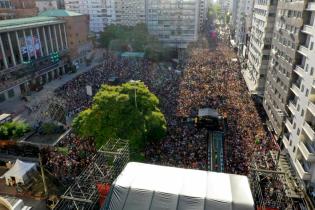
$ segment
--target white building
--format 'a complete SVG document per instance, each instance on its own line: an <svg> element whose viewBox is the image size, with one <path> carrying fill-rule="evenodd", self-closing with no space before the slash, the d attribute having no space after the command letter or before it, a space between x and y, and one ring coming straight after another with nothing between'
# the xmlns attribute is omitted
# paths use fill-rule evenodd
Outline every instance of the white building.
<svg viewBox="0 0 315 210"><path fill-rule="evenodd" d="M236 45L238 46L240 54L245 56L245 54L248 38L249 40L249 34L252 20L253 4L254 0L239 0L237 7L236 21L235 28L235 37L234 37Z"/></svg>
<svg viewBox="0 0 315 210"><path fill-rule="evenodd" d="M39 13L43 12L44 11L54 9L62 9L64 5L63 6L63 1L59 0L36 0L36 6L38 9Z"/></svg>
<svg viewBox="0 0 315 210"><path fill-rule="evenodd" d="M189 43L197 40L198 36L200 18L199 16L200 4L200 0L181 1L167 0L147 0L146 11L146 21L148 28L149 32L154 35L161 41L168 46L182 48L186 48Z"/></svg>
<svg viewBox="0 0 315 210"><path fill-rule="evenodd" d="M227 13L227 12L231 13L233 8L233 0L218 0L218 2L220 6L223 13Z"/></svg>
<svg viewBox="0 0 315 210"><path fill-rule="evenodd" d="M259 96L263 96L266 78L270 56L274 25L275 21L276 13L276 1L266 0L268 1L256 1L254 6L254 10L252 20L252 25L251 29L249 49L247 67L247 71L244 71L244 77L250 92Z"/></svg>
<svg viewBox="0 0 315 210"><path fill-rule="evenodd" d="M311 191L315 192L315 72L315 51L314 47L315 37L315 2L309 2L306 11L303 12L307 18L304 21L304 25L300 35L301 39L300 46L298 49L298 59L292 74L292 80L291 93L289 96L289 101L287 106L289 110L288 116L285 125L285 130L283 138L283 143L289 154L299 177L304 181L307 191Z"/></svg>
<svg viewBox="0 0 315 210"><path fill-rule="evenodd" d="M88 14L90 17L90 30L97 33L103 31L106 26L110 24L115 22L116 18L115 11L115 4L114 0L95 0L91 1L81 0L65 0L65 9L71 11L77 12L83 14Z"/></svg>
<svg viewBox="0 0 315 210"><path fill-rule="evenodd" d="M116 22L118 24L130 26L134 26L139 23L145 23L145 18L146 0L127 0L129 1L123 0L114 0L115 4L115 8Z"/></svg>

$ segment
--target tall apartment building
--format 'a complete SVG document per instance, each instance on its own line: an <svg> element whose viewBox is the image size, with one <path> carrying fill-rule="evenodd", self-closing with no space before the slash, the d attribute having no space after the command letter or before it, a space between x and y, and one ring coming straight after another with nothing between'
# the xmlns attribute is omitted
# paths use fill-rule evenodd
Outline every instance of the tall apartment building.
<svg viewBox="0 0 315 210"><path fill-rule="evenodd" d="M139 23L145 23L145 18L146 0L127 0L129 1L123 0L116 0L114 1L115 7L115 11L116 19L115 23L118 24L130 26L134 26Z"/></svg>
<svg viewBox="0 0 315 210"><path fill-rule="evenodd" d="M288 30L289 36L282 36L282 38L290 38L291 46L292 50L287 48L286 51L293 54L286 55L289 60L291 57L294 62L292 68L288 68L292 84L289 90L287 104L288 111L287 118L285 122L284 133L282 141L290 157L300 179L304 181L306 191L310 193L315 192L315 77L314 73L315 69L315 52L314 48L315 36L315 1L300 1L295 3L294 7L289 7L280 4L280 18L283 17L284 24L288 25L287 22L290 18L294 29L281 27L284 30ZM294 38L298 38L299 43L291 41ZM283 31L283 35L287 32ZM301 27L302 23L305 26Z"/></svg>
<svg viewBox="0 0 315 210"><path fill-rule="evenodd" d="M45 11L53 9L64 9L64 1L62 0L36 0L36 6L38 9L38 11L39 13Z"/></svg>
<svg viewBox="0 0 315 210"><path fill-rule="evenodd" d="M235 16L236 18L234 39L237 46L239 50L239 54L243 56L241 57L246 57L248 49L247 44L248 46L249 34L251 26L252 18L253 4L254 0L239 0L238 4L237 5L236 15Z"/></svg>
<svg viewBox="0 0 315 210"><path fill-rule="evenodd" d="M200 0L183 1L165 0L147 0L146 19L147 26L150 33L158 38L163 43L169 46L173 47L182 48L186 48L189 43L197 40L198 36L199 24L199 12Z"/></svg>
<svg viewBox="0 0 315 210"><path fill-rule="evenodd" d="M29 17L36 16L38 12L37 8L36 7L35 0L0 0L0 20L10 19L17 18Z"/></svg>
<svg viewBox="0 0 315 210"><path fill-rule="evenodd" d="M279 0L278 2L276 22L275 22L272 46L270 61L265 87L264 100L263 104L276 135L278 136L282 133L283 123L287 114L291 118L290 112L287 106L288 102L295 94L297 90L294 85L291 89L292 80L294 80L296 76L295 68L296 64L299 64L301 55L298 54L299 47L302 36L301 33L301 29L303 25L303 18L307 1L302 0L289 2L285 0Z"/></svg>
<svg viewBox="0 0 315 210"><path fill-rule="evenodd" d="M255 1L253 14L252 19L252 24L250 36L250 40L247 67L246 71L243 72L244 76L246 82L250 92L259 96L263 97L265 87L265 83L266 79L270 56L274 25L275 21L277 4L277 0L258 0L260 1Z"/></svg>
<svg viewBox="0 0 315 210"><path fill-rule="evenodd" d="M90 16L90 30L97 33L103 31L106 26L114 22L115 20L115 7L114 0L95 0L91 1L81 0L65 0L65 9L71 11L78 12L76 13L86 14Z"/></svg>

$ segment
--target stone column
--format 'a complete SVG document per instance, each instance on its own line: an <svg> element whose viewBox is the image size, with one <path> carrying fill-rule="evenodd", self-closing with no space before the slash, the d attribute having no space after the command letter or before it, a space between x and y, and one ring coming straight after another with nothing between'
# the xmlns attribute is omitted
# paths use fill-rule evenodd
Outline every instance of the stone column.
<svg viewBox="0 0 315 210"><path fill-rule="evenodd" d="M59 48L59 46L58 39L56 29L56 25L53 25L54 33L55 38L57 47L57 51L61 50Z"/></svg>
<svg viewBox="0 0 315 210"><path fill-rule="evenodd" d="M20 43L18 33L19 32L15 31L15 35L17 40L18 50L19 50L20 62L23 63L23 57Z"/></svg>
<svg viewBox="0 0 315 210"><path fill-rule="evenodd" d="M26 36L25 31L26 30L23 30L23 34L25 42L25 44L27 51L28 56L28 60L30 60L30 54L28 49Z"/></svg>
<svg viewBox="0 0 315 210"><path fill-rule="evenodd" d="M48 26L49 32L50 41L52 52L54 52L54 46L52 40L51 26Z"/></svg>
<svg viewBox="0 0 315 210"><path fill-rule="evenodd" d="M12 41L10 35L9 31L8 33L7 31L7 36L9 44L11 54L13 63L15 67L17 65L16 62L15 54L14 54L12 45Z"/></svg>
<svg viewBox="0 0 315 210"><path fill-rule="evenodd" d="M67 50L68 48L67 36L66 27L65 29L65 24L63 24L64 32L65 34L64 38L65 36L65 42Z"/></svg>
<svg viewBox="0 0 315 210"><path fill-rule="evenodd" d="M34 52L33 52L36 60L37 58L37 56L36 51L34 46L35 46L33 33L32 29L32 28L28 30L30 30L32 39L33 49Z"/></svg>
<svg viewBox="0 0 315 210"><path fill-rule="evenodd" d="M61 50L65 49L64 48L63 37L62 36L61 29L60 25L62 24L58 24L59 30L59 34L61 42Z"/></svg>
<svg viewBox="0 0 315 210"><path fill-rule="evenodd" d="M37 36L39 41L40 47L41 56L45 56L43 54L42 45L42 41L40 37L39 28L38 27L36 28Z"/></svg>
<svg viewBox="0 0 315 210"><path fill-rule="evenodd" d="M1 52L3 56L3 59L6 70L8 67L7 57L5 53L3 42L1 37L1 33L0 36L0 40Z"/></svg>
<svg viewBox="0 0 315 210"><path fill-rule="evenodd" d="M43 32L44 40L46 51L46 55L49 55L49 51L48 47L46 34L44 25L42 29Z"/></svg>

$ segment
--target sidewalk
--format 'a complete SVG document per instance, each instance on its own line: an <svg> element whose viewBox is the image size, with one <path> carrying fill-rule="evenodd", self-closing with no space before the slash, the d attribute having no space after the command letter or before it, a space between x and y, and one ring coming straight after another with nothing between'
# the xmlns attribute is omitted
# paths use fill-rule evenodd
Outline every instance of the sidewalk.
<svg viewBox="0 0 315 210"><path fill-rule="evenodd" d="M36 103L45 100L50 94L48 93L51 93L56 89L81 74L90 70L101 63L95 62L88 67L86 66L81 66L77 72L76 73L63 75L61 79L57 79L45 84L42 90L38 92L32 92L30 96L29 95L30 102L26 102L22 100L18 97L14 99L6 101L0 104L0 110L1 112L14 114L14 119L17 120L25 120L27 121L31 119L30 115L25 107L28 104L32 103ZM30 122L28 123L32 124L35 122Z"/></svg>

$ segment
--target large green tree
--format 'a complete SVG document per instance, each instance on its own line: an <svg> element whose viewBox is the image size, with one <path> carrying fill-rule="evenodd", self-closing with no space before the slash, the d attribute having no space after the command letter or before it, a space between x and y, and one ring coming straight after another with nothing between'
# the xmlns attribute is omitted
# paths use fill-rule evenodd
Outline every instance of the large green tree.
<svg viewBox="0 0 315 210"><path fill-rule="evenodd" d="M173 52L170 48L165 46L154 36L150 35L145 24L138 24L135 26L131 27L120 25L110 25L101 33L99 41L104 48L115 51L138 51L145 52L145 56L149 59L154 61L158 61L169 60Z"/></svg>
<svg viewBox="0 0 315 210"><path fill-rule="evenodd" d="M153 141L161 139L166 134L166 122L164 116L158 107L159 103L158 98L141 82L133 81L117 86L103 85L98 93L95 95L92 107L80 113L73 121L73 128L81 137L94 137L97 145L99 147L105 143L110 138L120 138L129 140L132 151L138 153L142 151L147 141Z"/></svg>

